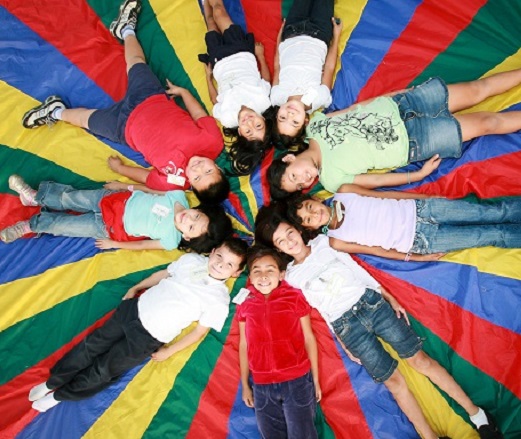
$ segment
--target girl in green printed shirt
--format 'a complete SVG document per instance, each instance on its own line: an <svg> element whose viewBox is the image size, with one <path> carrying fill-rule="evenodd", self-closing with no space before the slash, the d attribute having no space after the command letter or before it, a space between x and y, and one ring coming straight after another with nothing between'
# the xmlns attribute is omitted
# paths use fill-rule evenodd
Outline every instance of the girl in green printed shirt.
<svg viewBox="0 0 521 439"><path fill-rule="evenodd" d="M368 188L400 185L422 180L438 167L442 158L461 156L463 142L482 135L511 133L521 129L521 115L519 111L501 113L479 112L464 114L451 114L477 104L487 98L504 92L521 83L521 68L470 82L447 85L439 78L432 78L419 86L378 97L326 115L318 113L311 119L307 128L309 148L297 156L290 154L274 161L267 172L273 198L283 198L291 193L311 187L317 177L328 192L336 192L343 183L352 183ZM414 162L427 160L420 171L408 173L366 173L372 169L396 168Z"/></svg>

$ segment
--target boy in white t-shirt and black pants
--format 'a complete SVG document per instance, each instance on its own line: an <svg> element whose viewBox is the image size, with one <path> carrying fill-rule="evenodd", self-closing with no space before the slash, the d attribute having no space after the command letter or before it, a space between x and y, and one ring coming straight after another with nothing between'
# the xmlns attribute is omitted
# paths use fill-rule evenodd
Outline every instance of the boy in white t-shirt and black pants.
<svg viewBox="0 0 521 439"><path fill-rule="evenodd" d="M229 291L224 281L230 277L237 277L244 267L247 244L236 238L230 238L212 251L209 257L191 253L185 254L165 269L155 273L128 290L123 301L105 324L90 334L62 358L52 369L47 381L36 386L29 392L29 400L33 401L33 409L43 412L65 400L79 400L87 398L106 388L124 373L139 364L152 354L152 358L157 361L165 360L177 352L199 341L211 328L217 331L222 329L229 312ZM199 323L194 330L169 346L162 346L170 342L195 320ZM149 288L140 298L134 298L137 292Z"/></svg>

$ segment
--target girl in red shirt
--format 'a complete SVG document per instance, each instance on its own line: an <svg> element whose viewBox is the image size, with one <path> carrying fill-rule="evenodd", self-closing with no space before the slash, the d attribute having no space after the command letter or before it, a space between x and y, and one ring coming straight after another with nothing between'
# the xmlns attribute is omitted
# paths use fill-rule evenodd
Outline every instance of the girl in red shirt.
<svg viewBox="0 0 521 439"><path fill-rule="evenodd" d="M304 439L318 438L314 422L317 401L321 400L321 391L318 378L318 359L316 342L310 323L310 307L299 289L293 288L283 280L286 264L280 255L275 250L262 247L253 247L248 255L247 264L250 272L247 296L239 295L237 311L240 334L239 352L242 388L242 398L247 406L255 408L257 423L263 438L287 438ZM253 379L253 392L249 382L250 371Z"/></svg>

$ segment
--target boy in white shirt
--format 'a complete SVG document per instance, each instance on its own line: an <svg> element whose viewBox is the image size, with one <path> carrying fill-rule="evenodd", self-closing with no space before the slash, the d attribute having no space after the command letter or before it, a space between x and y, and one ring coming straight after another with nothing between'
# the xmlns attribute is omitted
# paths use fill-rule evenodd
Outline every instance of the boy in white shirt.
<svg viewBox="0 0 521 439"><path fill-rule="evenodd" d="M157 361L165 360L177 352L199 341L211 328L217 331L221 330L228 315L229 305L229 291L224 281L230 277L238 277L244 267L247 245L238 238L230 238L212 251L209 257L191 253L185 254L165 269L155 273L128 290L123 301L106 323L89 335L64 356L51 370L49 380L32 388L28 396L34 409L43 412L65 400L78 400L90 397L107 387L125 372L138 365L150 355ZM194 321L199 322L195 329L169 346L162 346L170 342ZM149 288L140 298L134 298L137 292Z"/></svg>

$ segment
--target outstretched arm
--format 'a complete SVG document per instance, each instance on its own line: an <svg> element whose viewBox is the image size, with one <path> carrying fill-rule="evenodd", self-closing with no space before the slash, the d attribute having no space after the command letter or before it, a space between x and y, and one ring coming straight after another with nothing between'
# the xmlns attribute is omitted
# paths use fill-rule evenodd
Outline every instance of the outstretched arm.
<svg viewBox="0 0 521 439"><path fill-rule="evenodd" d="M176 342L168 346L162 346L159 350L152 354L152 359L156 361L163 361L167 359L176 353L197 342L203 338L210 328L198 324L193 330Z"/></svg>
<svg viewBox="0 0 521 439"><path fill-rule="evenodd" d="M209 116L204 109L194 96L186 89L172 84L167 78L167 88L166 92L169 96L176 97L178 96L181 97L188 112L194 121L202 117Z"/></svg>
<svg viewBox="0 0 521 439"><path fill-rule="evenodd" d="M330 90L332 89L334 72L335 72L338 56L339 42L343 24L340 20L333 17L332 19L333 27L333 35L326 57L322 77L322 84L326 85Z"/></svg>
<svg viewBox="0 0 521 439"><path fill-rule="evenodd" d="M129 241L116 241L109 239L96 239L95 246L100 249L115 249L138 250L164 250L164 247L161 245L159 240L151 240Z"/></svg>
<svg viewBox="0 0 521 439"><path fill-rule="evenodd" d="M104 186L105 189L118 191L120 190L139 191L147 193L156 194L161 195L166 193L168 191L161 191L152 189L142 184L135 184L131 185L124 183L116 181L110 181L112 182L107 182Z"/></svg>
<svg viewBox="0 0 521 439"><path fill-rule="evenodd" d="M318 356L318 351L316 341L311 325L310 319L310 315L306 315L308 316L301 317L300 320L301 325L305 341L305 346L311 365L311 371L315 387L316 401L321 401L322 393L319 381Z"/></svg>
<svg viewBox="0 0 521 439"><path fill-rule="evenodd" d="M360 245L343 241L336 238L330 237L329 240L330 246L335 249L341 251L351 254L355 253L360 254L366 254L397 260L406 261L404 260L420 262L437 261L446 254L444 253L436 253L423 255L414 253L407 254L393 249L387 250L381 247ZM408 254L409 258L406 258Z"/></svg>
<svg viewBox="0 0 521 439"><path fill-rule="evenodd" d="M249 384L249 367L247 355L247 343L245 329L245 322L239 322L240 339L239 344L240 378L241 376L242 392L242 398L247 407L254 408L253 395L252 390Z"/></svg>
<svg viewBox="0 0 521 439"><path fill-rule="evenodd" d="M129 289L125 295L124 294L123 300L129 299L134 297L140 290L147 289L158 284L161 280L166 279L169 275L168 270L164 269L154 273Z"/></svg>
<svg viewBox="0 0 521 439"><path fill-rule="evenodd" d="M274 59L274 71L272 85L278 85L279 83L280 64L279 53L279 49L281 41L282 34L285 24L285 20L283 20L277 36L276 47Z"/></svg>
<svg viewBox="0 0 521 439"><path fill-rule="evenodd" d="M259 64L261 77L265 80L265 81L270 82L271 78L270 79L270 74L268 66L266 62L264 51L264 47L262 43L256 41L255 46L255 55Z"/></svg>
<svg viewBox="0 0 521 439"><path fill-rule="evenodd" d="M431 198L435 196L433 196L426 194L422 194L409 192L399 191L377 191L361 186L354 184L344 184L336 191L339 193L354 193L365 196L377 198L400 199L420 199Z"/></svg>
<svg viewBox="0 0 521 439"><path fill-rule="evenodd" d="M218 93L213 81L213 74L212 67L210 63L209 63L205 65L205 72L206 80L210 98L212 103L215 105L217 103L217 99Z"/></svg>
<svg viewBox="0 0 521 439"><path fill-rule="evenodd" d="M438 167L441 162L441 158L437 154L423 164L423 168L415 172L401 173L384 173L380 174L376 173L356 175L353 181L355 184L370 189L378 187L393 186L401 185L410 183L420 181L432 173Z"/></svg>
<svg viewBox="0 0 521 439"><path fill-rule="evenodd" d="M108 165L111 170L119 174L137 182L142 183L146 183L146 180L150 172L151 171L140 167L125 165L119 156L112 156L108 158Z"/></svg>

